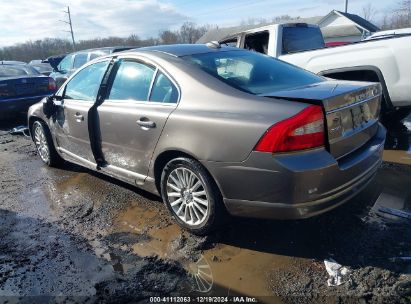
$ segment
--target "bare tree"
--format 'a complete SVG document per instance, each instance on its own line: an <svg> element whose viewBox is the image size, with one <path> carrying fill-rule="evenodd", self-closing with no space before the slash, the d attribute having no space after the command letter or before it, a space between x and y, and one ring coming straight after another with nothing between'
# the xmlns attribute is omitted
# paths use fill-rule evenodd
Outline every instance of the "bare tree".
<svg viewBox="0 0 411 304"><path fill-rule="evenodd" d="M165 31L160 32L160 42L163 44L174 44L179 42L179 34L169 30L165 30Z"/></svg>
<svg viewBox="0 0 411 304"><path fill-rule="evenodd" d="M398 8L396 11L396 12L403 20L401 21L407 24L405 25L411 26L411 0L401 0L398 4L399 7Z"/></svg>
<svg viewBox="0 0 411 304"><path fill-rule="evenodd" d="M371 3L367 3L369 4L363 6L362 9L362 17L366 20L371 22L375 16L376 15L376 11L374 7Z"/></svg>
<svg viewBox="0 0 411 304"><path fill-rule="evenodd" d="M191 22L185 22L180 28L179 32L180 40L183 43L194 43L203 35L204 35L207 30L207 26L197 27L195 23Z"/></svg>
<svg viewBox="0 0 411 304"><path fill-rule="evenodd" d="M381 28L386 30L390 29L405 28L411 27L411 0L402 0L397 3L396 7L386 13L381 23Z"/></svg>

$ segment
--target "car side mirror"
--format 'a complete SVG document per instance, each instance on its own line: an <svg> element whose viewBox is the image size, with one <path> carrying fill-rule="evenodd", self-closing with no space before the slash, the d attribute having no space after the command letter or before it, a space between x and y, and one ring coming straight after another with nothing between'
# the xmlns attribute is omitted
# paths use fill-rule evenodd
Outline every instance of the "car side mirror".
<svg viewBox="0 0 411 304"><path fill-rule="evenodd" d="M53 94L53 95L47 97L44 103L43 104L43 112L46 116L49 119L57 110L58 105L55 104L55 101L61 101L63 100L63 96Z"/></svg>

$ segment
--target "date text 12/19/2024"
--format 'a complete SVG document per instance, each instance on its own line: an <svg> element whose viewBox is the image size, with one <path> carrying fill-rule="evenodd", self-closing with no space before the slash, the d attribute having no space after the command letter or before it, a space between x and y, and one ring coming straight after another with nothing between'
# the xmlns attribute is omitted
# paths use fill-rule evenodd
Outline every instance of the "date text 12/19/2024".
<svg viewBox="0 0 411 304"><path fill-rule="evenodd" d="M222 297L212 297L202 296L190 297L184 296L182 297L150 297L150 303L258 303L257 299L253 297L240 296Z"/></svg>

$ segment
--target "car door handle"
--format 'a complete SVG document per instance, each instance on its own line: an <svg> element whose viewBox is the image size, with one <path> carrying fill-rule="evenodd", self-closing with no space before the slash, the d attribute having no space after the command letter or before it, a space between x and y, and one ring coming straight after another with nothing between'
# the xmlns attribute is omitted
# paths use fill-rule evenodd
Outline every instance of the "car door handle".
<svg viewBox="0 0 411 304"><path fill-rule="evenodd" d="M155 128L156 126L155 122L151 121L147 118L143 117L144 118L140 118L137 122L137 124L141 126L141 127L148 128Z"/></svg>
<svg viewBox="0 0 411 304"><path fill-rule="evenodd" d="M84 121L84 116L82 114L78 113L77 113L73 116L75 117L77 122L81 122Z"/></svg>

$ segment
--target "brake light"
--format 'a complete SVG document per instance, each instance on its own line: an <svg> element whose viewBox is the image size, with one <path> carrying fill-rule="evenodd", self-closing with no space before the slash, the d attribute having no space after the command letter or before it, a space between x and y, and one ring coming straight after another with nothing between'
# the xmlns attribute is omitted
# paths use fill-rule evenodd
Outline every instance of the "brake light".
<svg viewBox="0 0 411 304"><path fill-rule="evenodd" d="M319 147L324 145L325 138L324 125L324 116L321 107L312 105L306 108L294 116L275 124L266 131L255 147L255 151L275 153L276 152L283 152L309 149Z"/></svg>
<svg viewBox="0 0 411 304"><path fill-rule="evenodd" d="M53 78L49 77L48 86L48 90L51 91L55 91L57 88L55 80Z"/></svg>

